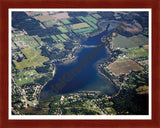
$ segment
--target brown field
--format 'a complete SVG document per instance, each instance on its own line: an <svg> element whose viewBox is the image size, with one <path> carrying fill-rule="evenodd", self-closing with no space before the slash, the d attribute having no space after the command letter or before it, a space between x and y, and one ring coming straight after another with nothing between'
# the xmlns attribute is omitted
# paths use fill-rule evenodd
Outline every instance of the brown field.
<svg viewBox="0 0 160 128"><path fill-rule="evenodd" d="M41 16L37 16L33 17L37 20L38 20L42 22L46 21L53 20L56 18L52 16L54 15L49 16L51 15L43 15Z"/></svg>
<svg viewBox="0 0 160 128"><path fill-rule="evenodd" d="M67 12L63 12L65 13L58 13L52 16L56 19L64 19L69 18L69 16Z"/></svg>
<svg viewBox="0 0 160 128"><path fill-rule="evenodd" d="M79 29L83 28L90 27L87 23L80 23L76 24L70 26L74 29Z"/></svg>
<svg viewBox="0 0 160 128"><path fill-rule="evenodd" d="M134 61L132 60L128 60L121 62L120 62L116 60L116 61L111 64L107 67L110 71L111 72L116 76L118 76L122 74L128 74L132 72L130 71L139 71L145 69L142 67Z"/></svg>

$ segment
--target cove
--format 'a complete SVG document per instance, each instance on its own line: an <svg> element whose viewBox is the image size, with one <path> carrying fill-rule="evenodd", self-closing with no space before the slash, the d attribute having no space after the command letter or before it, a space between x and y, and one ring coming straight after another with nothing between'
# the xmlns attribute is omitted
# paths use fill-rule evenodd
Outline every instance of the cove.
<svg viewBox="0 0 160 128"><path fill-rule="evenodd" d="M55 85L62 79L63 75L64 74L69 72L83 60L85 56L87 56L89 51L92 51L93 48L84 48L76 55L78 56L77 61L69 64L64 64L64 65L56 63L56 73L53 79L47 83L43 89L42 90L40 95L40 99L46 99L52 96L59 94L64 94L71 93L84 90L93 91L101 91L105 93L110 96L115 94L118 91L115 85L113 85L110 81L100 74L98 72L97 67L97 63L101 60L108 57L109 55L106 50L105 48L104 48L88 62L86 66L78 73L76 73L74 77L70 80L66 82L65 81L65 86L60 90L57 93L54 89ZM91 37L90 37L85 41L80 44L83 45L96 45L103 42L101 42L101 37L105 35L107 35L108 32L107 29L105 31L95 36Z"/></svg>

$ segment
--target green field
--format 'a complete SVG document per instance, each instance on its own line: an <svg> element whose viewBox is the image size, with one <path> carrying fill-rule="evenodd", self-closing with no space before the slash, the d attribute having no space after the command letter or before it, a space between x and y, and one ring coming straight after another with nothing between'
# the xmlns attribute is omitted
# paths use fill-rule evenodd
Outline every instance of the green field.
<svg viewBox="0 0 160 128"><path fill-rule="evenodd" d="M86 17L87 19L95 24L99 21L93 17L89 15L89 16Z"/></svg>
<svg viewBox="0 0 160 128"><path fill-rule="evenodd" d="M61 35L56 35L58 38L59 39L63 42L65 41L62 37Z"/></svg>
<svg viewBox="0 0 160 128"><path fill-rule="evenodd" d="M56 28L58 29L63 33L67 33L69 31L67 29L61 26Z"/></svg>
<svg viewBox="0 0 160 128"><path fill-rule="evenodd" d="M77 18L80 20L82 20L89 24L91 26L95 29L98 29L97 25L95 25L89 17L78 16Z"/></svg>
<svg viewBox="0 0 160 128"><path fill-rule="evenodd" d="M17 69L21 70L27 67L40 66L44 66L43 63L49 60L49 58L42 56L41 55L41 51L40 49L36 50L35 49L27 48L28 49L23 49L21 50L23 53L27 58L28 59L24 59L20 62L15 61L14 63L15 63Z"/></svg>
<svg viewBox="0 0 160 128"><path fill-rule="evenodd" d="M147 51L143 48L136 48L138 49L129 50L126 52L128 57L131 59L142 57L147 57L148 55L148 51Z"/></svg>
<svg viewBox="0 0 160 128"><path fill-rule="evenodd" d="M38 75L38 74L36 70L29 70L31 71L20 72L17 74L19 77L32 75Z"/></svg>
<svg viewBox="0 0 160 128"><path fill-rule="evenodd" d="M70 21L66 19L61 19L60 21L64 24L70 24Z"/></svg>
<svg viewBox="0 0 160 128"><path fill-rule="evenodd" d="M62 37L67 40L71 40L70 39L66 34L61 34Z"/></svg>
<svg viewBox="0 0 160 128"><path fill-rule="evenodd" d="M86 28L74 30L75 33L88 33L93 31L94 29L91 27L87 28Z"/></svg>
<svg viewBox="0 0 160 128"><path fill-rule="evenodd" d="M59 40L56 36L52 35L51 36L54 41L58 41Z"/></svg>
<svg viewBox="0 0 160 128"><path fill-rule="evenodd" d="M35 80L31 77L27 77L23 78L15 79L15 82L18 83L16 84L20 86L26 84L33 83L34 81Z"/></svg>

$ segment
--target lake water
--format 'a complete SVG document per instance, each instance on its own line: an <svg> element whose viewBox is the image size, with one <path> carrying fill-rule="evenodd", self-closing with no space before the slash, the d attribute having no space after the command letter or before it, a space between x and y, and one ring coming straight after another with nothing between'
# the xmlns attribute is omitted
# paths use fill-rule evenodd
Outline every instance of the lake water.
<svg viewBox="0 0 160 128"><path fill-rule="evenodd" d="M66 94L72 92L76 92L81 90L100 91L101 91L107 94L108 95L112 95L116 93L118 91L116 87L108 80L105 77L98 73L96 65L99 61L103 59L108 57L108 54L105 48L101 49L99 53L94 56L86 65L83 69L81 69L79 73L76 73L72 79L67 81L67 83L65 80L65 84L58 92L53 88L55 88L57 83L60 83L61 80L59 79L63 79L63 75L70 72L74 67L79 65L79 64L88 54L88 52L93 50L95 48L84 48L78 53L78 57L77 61L69 64L64 65L56 64L56 73L53 79L47 83L47 84L42 90L40 95L41 99L45 99L57 94ZM90 37L85 41L80 44L89 45L98 45L96 44L101 43L104 44L101 41L101 37L108 34L107 30L93 37Z"/></svg>

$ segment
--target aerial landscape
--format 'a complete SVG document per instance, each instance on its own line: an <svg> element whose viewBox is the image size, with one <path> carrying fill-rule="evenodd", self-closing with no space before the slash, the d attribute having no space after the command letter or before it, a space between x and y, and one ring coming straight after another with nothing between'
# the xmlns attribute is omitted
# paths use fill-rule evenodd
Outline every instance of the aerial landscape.
<svg viewBox="0 0 160 128"><path fill-rule="evenodd" d="M11 114L14 115L149 115L149 67L149 42L149 11L45 11L29 11L12 11L11 14L11 66Z"/></svg>

